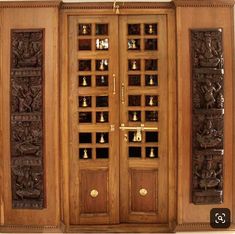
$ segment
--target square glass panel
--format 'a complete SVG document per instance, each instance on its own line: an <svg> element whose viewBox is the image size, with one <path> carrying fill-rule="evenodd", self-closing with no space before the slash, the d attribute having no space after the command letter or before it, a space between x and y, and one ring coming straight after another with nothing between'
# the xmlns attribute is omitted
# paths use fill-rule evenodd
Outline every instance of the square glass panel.
<svg viewBox="0 0 235 234"><path fill-rule="evenodd" d="M141 84L141 76L139 75L128 75L128 85L131 86L140 86Z"/></svg>
<svg viewBox="0 0 235 234"><path fill-rule="evenodd" d="M158 86L158 75L145 75L145 85L148 86Z"/></svg>
<svg viewBox="0 0 235 234"><path fill-rule="evenodd" d="M99 159L108 159L109 157L109 148L96 148L96 158Z"/></svg>
<svg viewBox="0 0 235 234"><path fill-rule="evenodd" d="M154 158L152 159L157 158L158 158L158 147L146 147L145 150L146 156L145 154L146 158Z"/></svg>
<svg viewBox="0 0 235 234"><path fill-rule="evenodd" d="M86 144L92 143L92 133L79 133L79 144L81 144L88 143Z"/></svg>
<svg viewBox="0 0 235 234"><path fill-rule="evenodd" d="M96 35L108 35L108 24L96 24Z"/></svg>
<svg viewBox="0 0 235 234"><path fill-rule="evenodd" d="M129 119L128 117L129 121L134 122L140 122L141 120L141 111L129 111L128 113Z"/></svg>
<svg viewBox="0 0 235 234"><path fill-rule="evenodd" d="M145 70L148 71L154 71L158 70L158 60L156 59L146 59L145 62Z"/></svg>
<svg viewBox="0 0 235 234"><path fill-rule="evenodd" d="M146 35L157 35L158 31L157 24L156 23L154 24L145 24L144 26L144 30Z"/></svg>
<svg viewBox="0 0 235 234"><path fill-rule="evenodd" d="M129 95L128 98L128 106L141 106L141 95Z"/></svg>
<svg viewBox="0 0 235 234"><path fill-rule="evenodd" d="M129 147L129 157L132 158L141 158L141 147Z"/></svg>
<svg viewBox="0 0 235 234"><path fill-rule="evenodd" d="M105 132L106 133L103 132L101 133L96 133L96 143L101 144L105 144L109 143L109 133Z"/></svg>
<svg viewBox="0 0 235 234"><path fill-rule="evenodd" d="M105 123L109 122L109 114L106 110L106 112L96 112L96 123Z"/></svg>
<svg viewBox="0 0 235 234"><path fill-rule="evenodd" d="M158 49L158 45L157 41L158 43L157 39L146 39L144 40L145 50L157 50Z"/></svg>
<svg viewBox="0 0 235 234"><path fill-rule="evenodd" d="M128 50L140 50L140 39L128 39Z"/></svg>
<svg viewBox="0 0 235 234"><path fill-rule="evenodd" d="M128 35L140 35L140 30L141 32L140 25L140 24L128 24Z"/></svg>
<svg viewBox="0 0 235 234"><path fill-rule="evenodd" d="M108 86L108 76L106 75L100 75L96 76L96 86Z"/></svg>
<svg viewBox="0 0 235 234"><path fill-rule="evenodd" d="M79 112L79 123L92 123L92 112Z"/></svg>
<svg viewBox="0 0 235 234"><path fill-rule="evenodd" d="M128 134L128 139L130 143L140 143L142 141L141 138L138 137L140 137L137 132L138 131L129 131ZM141 134L142 136L142 133Z"/></svg>
<svg viewBox="0 0 235 234"><path fill-rule="evenodd" d="M109 41L106 37L105 39L96 39L96 50L108 50L109 48Z"/></svg>
<svg viewBox="0 0 235 234"><path fill-rule="evenodd" d="M108 59L102 59L100 60L96 60L96 71L108 71Z"/></svg>
<svg viewBox="0 0 235 234"><path fill-rule="evenodd" d="M156 95L149 95L145 96L145 106L158 106L158 96Z"/></svg>
<svg viewBox="0 0 235 234"><path fill-rule="evenodd" d="M131 59L129 59L128 62L128 70L131 71L137 71L141 70L140 61L140 59L135 59L137 60Z"/></svg>
<svg viewBox="0 0 235 234"><path fill-rule="evenodd" d="M84 36L91 35L91 24L79 24L78 30L79 32L78 31L79 36Z"/></svg>
<svg viewBox="0 0 235 234"><path fill-rule="evenodd" d="M158 141L158 132L145 132L145 142L148 143L149 141L149 143L153 142L157 143Z"/></svg>
<svg viewBox="0 0 235 234"><path fill-rule="evenodd" d="M91 96L80 96L78 97L79 103L79 107L84 108L91 107L92 101Z"/></svg>
<svg viewBox="0 0 235 234"><path fill-rule="evenodd" d="M79 158L82 159L92 159L92 149L90 148L80 148L79 151Z"/></svg>
<svg viewBox="0 0 235 234"><path fill-rule="evenodd" d="M97 96L96 99L96 107L108 107L108 96Z"/></svg>
<svg viewBox="0 0 235 234"><path fill-rule="evenodd" d="M91 85L91 76L79 76L79 87L90 87Z"/></svg>
<svg viewBox="0 0 235 234"><path fill-rule="evenodd" d="M158 111L145 111L145 121L152 122L158 122Z"/></svg>
<svg viewBox="0 0 235 234"><path fill-rule="evenodd" d="M91 46L92 48L91 43L91 39L79 39L78 42L78 50L91 50Z"/></svg>
<svg viewBox="0 0 235 234"><path fill-rule="evenodd" d="M91 60L80 60L78 61L79 71L91 71Z"/></svg>

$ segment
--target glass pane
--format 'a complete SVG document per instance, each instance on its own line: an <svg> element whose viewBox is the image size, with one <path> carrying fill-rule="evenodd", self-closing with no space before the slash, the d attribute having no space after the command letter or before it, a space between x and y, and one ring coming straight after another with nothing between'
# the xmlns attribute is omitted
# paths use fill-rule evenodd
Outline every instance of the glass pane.
<svg viewBox="0 0 235 234"><path fill-rule="evenodd" d="M99 159L105 159L109 158L109 148L96 148L96 158Z"/></svg>
<svg viewBox="0 0 235 234"><path fill-rule="evenodd" d="M91 71L91 60L80 60L78 61L79 65L79 71Z"/></svg>
<svg viewBox="0 0 235 234"><path fill-rule="evenodd" d="M136 132L138 131L129 131L128 134L128 138L129 142L134 143L140 143L142 141L138 133Z"/></svg>
<svg viewBox="0 0 235 234"><path fill-rule="evenodd" d="M140 35L140 24L128 24L128 35Z"/></svg>
<svg viewBox="0 0 235 234"><path fill-rule="evenodd" d="M109 143L109 133L96 133L96 143L103 144Z"/></svg>
<svg viewBox="0 0 235 234"><path fill-rule="evenodd" d="M145 111L145 121L153 122L157 122L158 120L158 112L156 111Z"/></svg>
<svg viewBox="0 0 235 234"><path fill-rule="evenodd" d="M158 60L156 59L146 59L145 62L145 70L151 70L149 71L156 70L158 69Z"/></svg>
<svg viewBox="0 0 235 234"><path fill-rule="evenodd" d="M106 75L100 75L96 76L96 86L108 86L108 76Z"/></svg>
<svg viewBox="0 0 235 234"><path fill-rule="evenodd" d="M90 35L91 35L91 24L79 24L79 35L83 36Z"/></svg>
<svg viewBox="0 0 235 234"><path fill-rule="evenodd" d="M79 112L79 123L91 123L92 121L92 112Z"/></svg>
<svg viewBox="0 0 235 234"><path fill-rule="evenodd" d="M91 76L79 76L79 86L82 87L90 87L91 85Z"/></svg>
<svg viewBox="0 0 235 234"><path fill-rule="evenodd" d="M91 96L80 96L78 97L79 101L79 107L86 108L87 107L91 107L91 101L92 103L91 98Z"/></svg>
<svg viewBox="0 0 235 234"><path fill-rule="evenodd" d="M109 120L109 116L108 112L96 112L96 122L99 123L107 123Z"/></svg>
<svg viewBox="0 0 235 234"><path fill-rule="evenodd" d="M129 117L129 121L136 122L142 121L141 120L141 111L129 111L128 113Z"/></svg>
<svg viewBox="0 0 235 234"><path fill-rule="evenodd" d="M139 95L129 95L128 98L128 106L141 106L141 96Z"/></svg>
<svg viewBox="0 0 235 234"><path fill-rule="evenodd" d="M145 106L158 106L158 96L156 95L150 95L152 96L147 95L146 97L145 95Z"/></svg>
<svg viewBox="0 0 235 234"><path fill-rule="evenodd" d="M141 158L141 147L129 147L129 157L136 157Z"/></svg>
<svg viewBox="0 0 235 234"><path fill-rule="evenodd" d="M146 140L145 138L146 143L151 142L158 142L158 132L148 132L144 133L146 134Z"/></svg>
<svg viewBox="0 0 235 234"><path fill-rule="evenodd" d="M144 28L145 30L145 34L148 35L157 35L158 31L157 33L158 29L157 31L157 24L145 24Z"/></svg>
<svg viewBox="0 0 235 234"><path fill-rule="evenodd" d="M78 44L78 49L81 50L91 50L91 39L79 39Z"/></svg>
<svg viewBox="0 0 235 234"><path fill-rule="evenodd" d="M96 39L96 50L108 50L109 48L109 41L106 37L106 39Z"/></svg>
<svg viewBox="0 0 235 234"><path fill-rule="evenodd" d="M139 72L140 68L140 59L135 60L131 59L129 59L128 62L128 68L130 71L134 71L138 70Z"/></svg>
<svg viewBox="0 0 235 234"><path fill-rule="evenodd" d="M146 153L146 158L158 158L158 147L146 147L145 151Z"/></svg>
<svg viewBox="0 0 235 234"><path fill-rule="evenodd" d="M158 48L157 39L145 39L145 50L157 50Z"/></svg>
<svg viewBox="0 0 235 234"><path fill-rule="evenodd" d="M140 86L141 84L141 76L139 75L128 75L128 83L129 81L128 85L131 86Z"/></svg>
<svg viewBox="0 0 235 234"><path fill-rule="evenodd" d="M96 24L96 35L108 35L108 24Z"/></svg>
<svg viewBox="0 0 235 234"><path fill-rule="evenodd" d="M97 96L96 99L96 107L108 107L108 96Z"/></svg>
<svg viewBox="0 0 235 234"><path fill-rule="evenodd" d="M96 70L99 71L108 71L108 59L104 59L100 60L96 60Z"/></svg>
<svg viewBox="0 0 235 234"><path fill-rule="evenodd" d="M80 148L79 151L79 158L82 159L91 159L92 157L92 149L90 148Z"/></svg>
<svg viewBox="0 0 235 234"><path fill-rule="evenodd" d="M92 143L92 133L79 133L79 142L80 144L85 143Z"/></svg>
<svg viewBox="0 0 235 234"><path fill-rule="evenodd" d="M156 75L145 75L145 85L148 86L158 86L158 76Z"/></svg>
<svg viewBox="0 0 235 234"><path fill-rule="evenodd" d="M140 50L140 39L128 39L128 50Z"/></svg>

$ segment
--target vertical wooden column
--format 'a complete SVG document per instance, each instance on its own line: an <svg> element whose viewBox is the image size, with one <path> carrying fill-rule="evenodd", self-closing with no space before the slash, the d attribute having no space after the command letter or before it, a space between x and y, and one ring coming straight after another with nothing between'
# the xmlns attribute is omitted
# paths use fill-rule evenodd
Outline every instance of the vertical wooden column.
<svg viewBox="0 0 235 234"><path fill-rule="evenodd" d="M176 9L178 64L178 156L178 230L201 230L210 229L210 210L213 208L230 208L232 215L234 206L233 202L234 198L233 187L234 170L233 155L234 116L233 99L234 95L233 86L233 77L234 73L233 66L234 36L233 38L234 15L234 1L210 1L175 0ZM211 48L217 46L221 43L221 48L217 47L217 54L210 57L199 49L203 42L205 51L209 48L211 53L214 53ZM206 182L202 179L204 171L214 171L216 175L212 180ZM206 134L214 129L217 135L207 138ZM200 112L205 118L206 121L203 127L203 120L199 116ZM212 91L208 94L210 87ZM211 191L206 188L210 187ZM213 189L214 193L210 194ZM218 119L219 112L221 114Z"/></svg>

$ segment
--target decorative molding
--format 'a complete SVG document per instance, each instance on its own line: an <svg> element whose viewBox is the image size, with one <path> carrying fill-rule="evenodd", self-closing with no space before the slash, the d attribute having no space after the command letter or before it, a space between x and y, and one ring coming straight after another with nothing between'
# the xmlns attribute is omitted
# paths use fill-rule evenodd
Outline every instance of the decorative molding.
<svg viewBox="0 0 235 234"><path fill-rule="evenodd" d="M11 111L10 116L11 130L11 175L12 197L12 207L20 209L24 208L31 209L41 209L45 207L44 194L44 180L43 157L43 135L43 95L44 73L44 29L14 30L11 31L11 73L10 105Z"/></svg>
<svg viewBox="0 0 235 234"><path fill-rule="evenodd" d="M40 0L42 1L15 1L11 2L7 1L0 2L0 8L57 8L61 5L61 1L59 0L50 1L44 0Z"/></svg>
<svg viewBox="0 0 235 234"><path fill-rule="evenodd" d="M176 7L233 7L235 3L235 1L233 0L173 0L174 3Z"/></svg>
<svg viewBox="0 0 235 234"><path fill-rule="evenodd" d="M16 233L14 232L29 233L44 233L48 232L53 233L62 233L62 230L60 226L45 226L27 225L2 225L4 226L0 226L0 232L4 233L7 232L11 232Z"/></svg>
<svg viewBox="0 0 235 234"><path fill-rule="evenodd" d="M222 29L198 29L194 30L191 30L191 38L192 76L192 187L192 202L195 204L219 204L223 202L223 183L224 179L223 172L224 142L224 64L222 42Z"/></svg>
<svg viewBox="0 0 235 234"><path fill-rule="evenodd" d="M175 226L174 232L189 231L209 231L214 230L210 225L210 223L186 223L182 224L177 224L176 228Z"/></svg>

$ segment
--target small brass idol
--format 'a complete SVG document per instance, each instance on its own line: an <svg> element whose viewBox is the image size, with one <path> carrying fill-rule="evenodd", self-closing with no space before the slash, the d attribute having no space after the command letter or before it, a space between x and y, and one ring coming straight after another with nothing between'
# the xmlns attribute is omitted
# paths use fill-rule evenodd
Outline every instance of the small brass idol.
<svg viewBox="0 0 235 234"><path fill-rule="evenodd" d="M154 158L155 156L154 152L154 148L151 148L149 156L150 158Z"/></svg>
<svg viewBox="0 0 235 234"><path fill-rule="evenodd" d="M85 148L83 154L83 159L88 159L88 157L87 150Z"/></svg>
<svg viewBox="0 0 235 234"><path fill-rule="evenodd" d="M154 105L153 98L154 97L150 96L149 100L149 104L148 102L149 106L153 106Z"/></svg>
<svg viewBox="0 0 235 234"><path fill-rule="evenodd" d="M133 62L132 60L132 64L131 68L132 70L136 70L137 68L137 64L135 63L138 63L134 60Z"/></svg>
<svg viewBox="0 0 235 234"><path fill-rule="evenodd" d="M102 122L105 122L104 116L102 111L100 115L100 120L98 121Z"/></svg>
<svg viewBox="0 0 235 234"><path fill-rule="evenodd" d="M100 144L104 144L105 142L104 138L104 134L102 132L101 135L99 142Z"/></svg>
<svg viewBox="0 0 235 234"><path fill-rule="evenodd" d="M87 28L86 24L85 26L84 24L82 27L82 34L85 35L88 33Z"/></svg>
<svg viewBox="0 0 235 234"><path fill-rule="evenodd" d="M153 27L150 23L148 31L149 34L153 34Z"/></svg>
<svg viewBox="0 0 235 234"><path fill-rule="evenodd" d="M133 137L132 142L137 142L136 133L135 131Z"/></svg>
<svg viewBox="0 0 235 234"><path fill-rule="evenodd" d="M133 119L133 121L137 121L138 120L137 113L138 112L134 112L133 115L132 121Z"/></svg>
<svg viewBox="0 0 235 234"><path fill-rule="evenodd" d="M100 62L99 70L103 71L104 69L104 61L102 59Z"/></svg>
<svg viewBox="0 0 235 234"><path fill-rule="evenodd" d="M88 106L87 103L85 96L83 99L82 107L87 107Z"/></svg>
<svg viewBox="0 0 235 234"><path fill-rule="evenodd" d="M103 76L101 76L101 83L104 84L105 82L105 77Z"/></svg>
<svg viewBox="0 0 235 234"><path fill-rule="evenodd" d="M131 41L132 45L132 49L136 49L137 47L136 46L136 42L133 38Z"/></svg>
<svg viewBox="0 0 235 234"><path fill-rule="evenodd" d="M87 83L85 75L83 78L82 86L87 86Z"/></svg>
<svg viewBox="0 0 235 234"><path fill-rule="evenodd" d="M147 84L151 85L154 85L153 76L150 76L149 83Z"/></svg>

